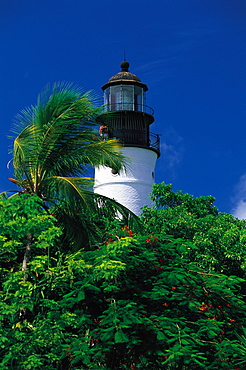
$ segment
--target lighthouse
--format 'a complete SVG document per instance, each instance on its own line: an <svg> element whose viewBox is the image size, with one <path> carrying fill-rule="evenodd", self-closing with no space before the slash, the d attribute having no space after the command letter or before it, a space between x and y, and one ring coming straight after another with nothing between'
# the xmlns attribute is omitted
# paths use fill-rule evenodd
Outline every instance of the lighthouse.
<svg viewBox="0 0 246 370"><path fill-rule="evenodd" d="M97 120L106 132L109 139L118 139L122 144L121 152L128 158L125 171L117 172L113 169L103 166L95 169L95 182L94 191L99 194L106 196L115 200L129 209L138 216L141 212L141 208L145 205L151 206L151 202L149 197L154 181L154 173L157 158L160 156L160 140L158 135L150 132L150 125L154 122L153 109L146 105L146 99L145 95L148 89L147 85L143 83L137 76L129 71L129 62L123 61L120 65L121 71L110 78L106 84L101 87L104 93L104 111L98 116Z"/></svg>

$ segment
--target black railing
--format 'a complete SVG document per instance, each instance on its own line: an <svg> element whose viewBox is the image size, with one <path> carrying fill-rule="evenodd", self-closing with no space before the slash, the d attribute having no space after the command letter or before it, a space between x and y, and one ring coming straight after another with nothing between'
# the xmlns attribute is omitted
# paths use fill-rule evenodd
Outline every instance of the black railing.
<svg viewBox="0 0 246 370"><path fill-rule="evenodd" d="M133 103L117 103L113 104L108 104L104 105L104 112L124 111L130 111L143 112L152 115L154 115L154 110L150 107L146 105L139 104Z"/></svg>
<svg viewBox="0 0 246 370"><path fill-rule="evenodd" d="M150 133L149 134L149 146L154 149L156 149L160 154L160 136L158 134Z"/></svg>

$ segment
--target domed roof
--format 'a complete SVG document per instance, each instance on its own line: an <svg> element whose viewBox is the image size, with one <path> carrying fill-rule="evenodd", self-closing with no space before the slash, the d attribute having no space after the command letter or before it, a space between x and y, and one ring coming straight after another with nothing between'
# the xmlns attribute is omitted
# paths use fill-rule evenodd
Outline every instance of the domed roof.
<svg viewBox="0 0 246 370"><path fill-rule="evenodd" d="M129 72L124 72L122 71L118 73L111 77L108 81L109 82L120 80L130 80L134 81L141 82L139 78L136 75Z"/></svg>
<svg viewBox="0 0 246 370"><path fill-rule="evenodd" d="M120 66L122 70L111 77L108 81L102 88L103 90L109 86L110 85L115 85L120 82L124 84L134 84L143 87L146 92L148 89L146 85L142 83L140 79L134 74L128 71L128 69L130 65L127 61L122 61L124 62L121 62Z"/></svg>
<svg viewBox="0 0 246 370"><path fill-rule="evenodd" d="M119 80L129 80L134 81L141 82L139 78L134 74L129 72L128 69L130 65L127 61L123 61L120 65L120 66L122 69L122 71L117 73L108 80L108 82L111 82Z"/></svg>

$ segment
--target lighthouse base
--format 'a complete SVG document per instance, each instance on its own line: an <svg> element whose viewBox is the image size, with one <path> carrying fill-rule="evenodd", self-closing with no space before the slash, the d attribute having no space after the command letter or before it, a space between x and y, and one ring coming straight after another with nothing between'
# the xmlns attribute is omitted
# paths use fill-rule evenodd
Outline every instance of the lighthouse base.
<svg viewBox="0 0 246 370"><path fill-rule="evenodd" d="M137 215L141 214L141 208L145 205L151 207L151 201L149 197L154 181L154 173L157 156L156 152L150 149L135 147L124 147L120 149L126 158L127 156L128 162L126 165L126 170L115 175L109 167L101 166L95 170L95 184L94 189L95 193L106 196L112 199L114 199Z"/></svg>

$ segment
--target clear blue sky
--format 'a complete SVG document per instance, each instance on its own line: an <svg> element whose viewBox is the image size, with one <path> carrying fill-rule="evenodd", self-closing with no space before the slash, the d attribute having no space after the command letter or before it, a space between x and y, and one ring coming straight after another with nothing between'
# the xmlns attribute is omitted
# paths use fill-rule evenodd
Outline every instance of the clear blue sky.
<svg viewBox="0 0 246 370"><path fill-rule="evenodd" d="M11 156L7 153L12 141L8 139L14 116L23 108L35 103L38 93L48 82L61 81L72 81L83 87L85 91L94 90L99 96L103 95L100 88L114 74L120 71L119 64L123 59L125 46L127 59L130 63L130 70L148 85L147 104L155 110L155 121L150 131L162 134L162 154L157 163L156 172L156 182L172 183L175 190L191 193L195 196L212 195L216 197L216 204L220 211L233 213L246 219L246 132L246 0L121 0L0 0L0 99L1 103L0 126L1 173L0 190L12 189L12 185L6 178L12 176L12 170L7 170L6 165Z"/></svg>

